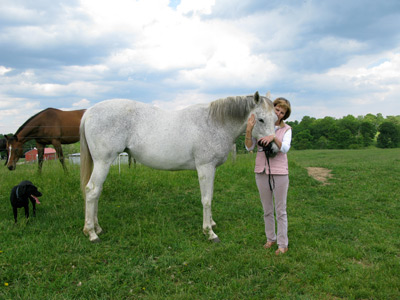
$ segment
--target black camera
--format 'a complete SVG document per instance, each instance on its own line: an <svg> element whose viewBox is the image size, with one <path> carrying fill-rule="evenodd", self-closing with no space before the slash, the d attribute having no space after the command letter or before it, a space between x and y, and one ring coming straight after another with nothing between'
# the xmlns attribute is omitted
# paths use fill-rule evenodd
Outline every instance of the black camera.
<svg viewBox="0 0 400 300"><path fill-rule="evenodd" d="M273 152L272 147L272 142L265 146L261 141L258 141L258 145L263 148L263 152L264 151L266 156L269 157L273 157L277 154Z"/></svg>

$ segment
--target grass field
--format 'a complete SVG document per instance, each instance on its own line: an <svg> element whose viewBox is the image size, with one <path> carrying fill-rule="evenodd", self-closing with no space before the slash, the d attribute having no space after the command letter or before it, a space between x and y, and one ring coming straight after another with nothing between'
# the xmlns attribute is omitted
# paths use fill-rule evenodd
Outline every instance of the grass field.
<svg viewBox="0 0 400 300"><path fill-rule="evenodd" d="M68 174L64 175L59 162L45 162L41 177L36 174L37 165L18 165L17 170L11 173L3 166L0 171L0 299L302 299L400 299L400 150L367 149L363 150L289 151L290 171L290 184L288 200L289 235L289 253L276 257L273 249L267 251L262 247L265 242L262 210L253 174L254 154L239 155L235 163L230 160L217 170L213 207L213 216L218 225L215 230L222 242L218 244L208 242L202 232L202 209L197 176L194 171L169 172L152 170L142 166L133 169L113 167L107 179L99 205L99 221L104 230L99 244L91 244L82 232L84 217L84 204L79 187L79 168L70 165ZM37 217L26 222L20 208L18 225L14 225L9 198L11 188L23 180L32 180L44 194L37 209ZM325 186L307 175L306 167L323 167L332 170L333 176Z"/></svg>

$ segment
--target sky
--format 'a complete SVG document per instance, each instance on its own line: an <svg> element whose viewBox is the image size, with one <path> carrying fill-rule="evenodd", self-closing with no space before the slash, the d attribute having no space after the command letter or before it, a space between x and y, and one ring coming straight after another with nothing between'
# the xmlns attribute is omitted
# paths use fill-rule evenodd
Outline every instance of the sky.
<svg viewBox="0 0 400 300"><path fill-rule="evenodd" d="M300 120L305 116L341 118L348 115L361 116L368 114L400 115L400 0L319 0L143 0L67 0L63 1L45 0L0 0L0 134L14 133L31 115L49 107L67 110L87 108L103 100L118 98L137 100L168 110L178 110L193 104L204 103L229 96L250 95L257 91L264 95L270 91L271 98L286 97L293 107L289 121Z"/></svg>

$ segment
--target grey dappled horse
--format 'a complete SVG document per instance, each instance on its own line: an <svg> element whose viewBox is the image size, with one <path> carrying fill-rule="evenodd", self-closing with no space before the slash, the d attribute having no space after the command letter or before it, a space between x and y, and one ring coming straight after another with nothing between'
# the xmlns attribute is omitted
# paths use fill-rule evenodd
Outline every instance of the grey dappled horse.
<svg viewBox="0 0 400 300"><path fill-rule="evenodd" d="M119 153L126 151L140 163L152 168L164 170L197 170L201 193L201 199L203 207L203 232L207 235L209 240L220 241L211 227L216 225L212 218L211 205L216 167L224 163L235 141L245 130L248 118L251 114L255 115L257 121L252 134L258 139L274 133L274 125L277 119L272 102L267 97L260 97L257 91L254 96L239 96L220 99L207 104L193 105L179 111L165 111L161 109L144 103L127 100L110 100L99 103L88 109L82 117L80 130L81 152L81 187L86 201L84 233L89 236L89 240L93 242L99 241L98 235L102 230L98 222L98 202L103 185L113 161ZM273 151L277 152L279 148L273 143Z"/></svg>

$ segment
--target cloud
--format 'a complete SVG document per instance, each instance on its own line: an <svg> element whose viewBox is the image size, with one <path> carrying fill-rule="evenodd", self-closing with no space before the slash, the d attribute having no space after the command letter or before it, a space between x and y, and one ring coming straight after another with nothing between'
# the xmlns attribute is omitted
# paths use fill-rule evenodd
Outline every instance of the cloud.
<svg viewBox="0 0 400 300"><path fill-rule="evenodd" d="M200 1L192 0L182 0L178 6L177 7L177 11L182 14L187 15L185 14L203 15L207 15L211 14L213 6L214 6L216 1L214 0L204 0Z"/></svg>
<svg viewBox="0 0 400 300"><path fill-rule="evenodd" d="M90 102L90 101L86 99L83 99L80 101L72 104L72 106L78 109L87 108L89 108L91 103Z"/></svg>
<svg viewBox="0 0 400 300"><path fill-rule="evenodd" d="M293 117L299 120L305 115L321 118L325 116L330 116L338 118L350 114L356 116L361 115L381 113L385 115L397 115L400 110L400 105L397 100L400 87L398 80L400 73L400 50L397 53L389 52L377 55L361 56L357 56L349 60L346 64L333 68L322 74L312 74L307 76L303 76L299 82L295 84L293 90L299 91L288 99L297 99L293 102L297 104Z"/></svg>
<svg viewBox="0 0 400 300"><path fill-rule="evenodd" d="M9 72L13 70L11 68L7 68L3 66L0 66L0 76L4 75Z"/></svg>
<svg viewBox="0 0 400 300"><path fill-rule="evenodd" d="M150 103L155 106L163 109L169 111L178 110L183 109L189 106L194 104L207 103L220 98L215 96L210 96L209 94L205 94L195 90L189 90L184 92L176 94L172 99L167 101L159 100L155 100Z"/></svg>
<svg viewBox="0 0 400 300"><path fill-rule="evenodd" d="M14 98L6 96L0 94L1 101L0 102L0 133L5 134L13 133L31 116L35 114L41 110L39 101L33 101L21 98Z"/></svg>
<svg viewBox="0 0 400 300"><path fill-rule="evenodd" d="M300 119L305 115L327 113L356 115L363 111L390 113L400 108L395 99L399 89L398 79L400 44L400 6L397 0L378 2L370 0L356 0L348 2L307 0L303 1L207 0L202 1L188 0L123 0L107 1L87 0L51 1L3 0L0 5L0 107L1 111L0 130L16 130L17 121L29 117L31 113L49 107L65 107L69 109L87 107L105 99L130 98L160 106L170 110L223 97L271 91L272 97L283 96L291 100L293 107L292 118Z"/></svg>

